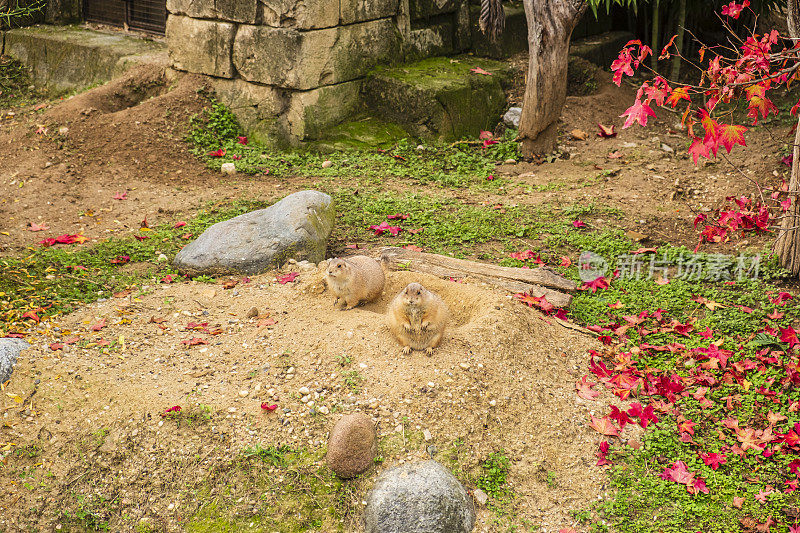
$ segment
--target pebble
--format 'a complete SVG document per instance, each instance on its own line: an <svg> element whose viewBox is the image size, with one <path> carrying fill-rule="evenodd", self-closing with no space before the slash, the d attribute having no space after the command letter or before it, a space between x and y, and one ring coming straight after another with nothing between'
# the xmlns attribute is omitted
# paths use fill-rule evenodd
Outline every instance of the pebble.
<svg viewBox="0 0 800 533"><path fill-rule="evenodd" d="M254 392L259 393L262 387L261 383L256 383L254 387Z"/></svg>
<svg viewBox="0 0 800 533"><path fill-rule="evenodd" d="M249 318L254 318L259 316L259 311L257 307L253 307L247 312L246 317Z"/></svg>
<svg viewBox="0 0 800 533"><path fill-rule="evenodd" d="M459 364L459 367L464 370L469 370L470 368L470 364L466 362L463 362Z"/></svg>
<svg viewBox="0 0 800 533"><path fill-rule="evenodd" d="M427 442L431 440L432 440L432 436L431 432L427 429L423 430L423 436L425 441Z"/></svg>
<svg viewBox="0 0 800 533"><path fill-rule="evenodd" d="M380 403L378 399L372 398L367 406L371 409L376 409L379 405Z"/></svg>
<svg viewBox="0 0 800 533"><path fill-rule="evenodd" d="M243 398L247 397L249 395L249 391L247 390L243 390L239 391L239 396Z"/></svg>
<svg viewBox="0 0 800 533"><path fill-rule="evenodd" d="M230 413L234 413L238 410L234 407L230 407L229 409L228 407L228 412Z"/></svg>
<svg viewBox="0 0 800 533"><path fill-rule="evenodd" d="M427 385L427 387L433 389L431 388L435 388L435 383L433 382L428 382Z"/></svg>
<svg viewBox="0 0 800 533"><path fill-rule="evenodd" d="M674 153L674 149L670 146L666 144L662 144L661 147L662 150L667 153Z"/></svg>
<svg viewBox="0 0 800 533"><path fill-rule="evenodd" d="M487 503L488 499L488 495L482 490L480 489L476 489L473 491L473 495L476 501L479 505L483 506Z"/></svg>
<svg viewBox="0 0 800 533"><path fill-rule="evenodd" d="M318 411L322 414L325 415L329 414L329 408L326 406L320 406Z"/></svg>
<svg viewBox="0 0 800 533"><path fill-rule="evenodd" d="M300 401L305 404L308 403L309 403L310 397L307 395L306 395L302 397Z"/></svg>
<svg viewBox="0 0 800 533"><path fill-rule="evenodd" d="M517 163L518 162L514 159L506 159L504 162L504 164L508 165L512 165Z"/></svg>
<svg viewBox="0 0 800 533"><path fill-rule="evenodd" d="M491 407L495 407L496 405L496 400L491 400L489 403L489 404Z"/></svg>
<svg viewBox="0 0 800 533"><path fill-rule="evenodd" d="M230 162L226 163L221 164L221 169L220 169L222 173L229 174L231 175L236 174L237 171L234 163Z"/></svg>
<svg viewBox="0 0 800 533"><path fill-rule="evenodd" d="M309 394L310 392L309 388L305 386L302 387L298 389L298 393L304 396Z"/></svg>
<svg viewBox="0 0 800 533"><path fill-rule="evenodd" d="M332 165L333 164L331 160L326 160L321 164L322 168L330 168Z"/></svg>

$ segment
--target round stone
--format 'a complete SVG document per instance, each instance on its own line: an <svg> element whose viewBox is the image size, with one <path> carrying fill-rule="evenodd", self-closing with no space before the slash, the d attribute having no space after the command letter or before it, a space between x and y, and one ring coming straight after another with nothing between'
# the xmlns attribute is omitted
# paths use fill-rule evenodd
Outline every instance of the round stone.
<svg viewBox="0 0 800 533"><path fill-rule="evenodd" d="M377 453L377 433L374 424L370 418L363 414L358 413L343 416L332 429L328 442L327 462L329 467L341 478L352 478L364 472L372 465Z"/></svg>
<svg viewBox="0 0 800 533"><path fill-rule="evenodd" d="M444 467L439 462L431 461L404 464L386 471L380 475L368 497L365 509L364 522L366 533L470 533L475 525L475 512L473 503L462 484Z"/></svg>

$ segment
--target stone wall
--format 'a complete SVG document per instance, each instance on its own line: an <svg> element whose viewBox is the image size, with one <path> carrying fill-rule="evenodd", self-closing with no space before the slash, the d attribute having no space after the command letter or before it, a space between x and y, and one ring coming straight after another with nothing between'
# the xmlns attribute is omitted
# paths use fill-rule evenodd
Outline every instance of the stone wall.
<svg viewBox="0 0 800 533"><path fill-rule="evenodd" d="M361 106L361 83L369 70L380 64L390 64L434 55L451 54L468 48L470 37L468 0L167 0L168 17L166 35L172 65L176 69L210 76L219 98L235 112L250 135L271 144L294 144L317 137L322 131L358 113Z"/></svg>

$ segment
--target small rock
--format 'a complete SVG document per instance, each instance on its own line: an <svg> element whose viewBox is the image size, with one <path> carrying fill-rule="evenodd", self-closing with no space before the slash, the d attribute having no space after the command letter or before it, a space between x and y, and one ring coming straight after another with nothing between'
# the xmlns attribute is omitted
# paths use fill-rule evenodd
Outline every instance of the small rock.
<svg viewBox="0 0 800 533"><path fill-rule="evenodd" d="M372 465L378 451L376 427L369 417L360 413L343 416L335 425L330 434L326 459L328 466L340 477L345 479L354 477L364 472Z"/></svg>
<svg viewBox="0 0 800 533"><path fill-rule="evenodd" d="M333 164L331 160L326 160L322 162L321 167L324 168L330 168L332 165Z"/></svg>
<svg viewBox="0 0 800 533"><path fill-rule="evenodd" d="M261 383L256 383L254 387L254 392L256 393L260 392L260 391L262 387Z"/></svg>
<svg viewBox="0 0 800 533"><path fill-rule="evenodd" d="M243 398L247 397L249 395L249 391L247 390L243 390L239 391L239 396Z"/></svg>
<svg viewBox="0 0 800 533"><path fill-rule="evenodd" d="M632 230L628 230L625 234L628 238L636 242L642 242L647 240L650 238L646 235Z"/></svg>
<svg viewBox="0 0 800 533"><path fill-rule="evenodd" d="M329 414L329 409L328 407L323 405L324 406L320 406L318 411L322 414L325 415Z"/></svg>
<svg viewBox="0 0 800 533"><path fill-rule="evenodd" d="M69 131L69 128L65 126L59 128L58 133L63 136L67 135Z"/></svg>
<svg viewBox="0 0 800 533"><path fill-rule="evenodd" d="M307 395L306 395L302 397L300 401L305 404L310 402L310 397Z"/></svg>
<svg viewBox="0 0 800 533"><path fill-rule="evenodd" d="M247 312L246 317L249 318L254 318L259 316L259 311L257 307L253 307Z"/></svg>
<svg viewBox="0 0 800 533"><path fill-rule="evenodd" d="M503 121L506 126L513 128L518 128L522 110L521 107L512 107L503 115Z"/></svg>
<svg viewBox="0 0 800 533"><path fill-rule="evenodd" d="M497 400L491 400L489 403L489 404L491 407L495 407L497 402L495 401Z"/></svg>
<svg viewBox="0 0 800 533"><path fill-rule="evenodd" d="M638 146L637 143L633 142L625 142L620 145L624 148L634 148Z"/></svg>
<svg viewBox="0 0 800 533"><path fill-rule="evenodd" d="M459 367L464 370L469 370L471 366L470 365L470 364L466 362L463 362L459 364Z"/></svg>
<svg viewBox="0 0 800 533"><path fill-rule="evenodd" d="M379 400L374 398L369 402L368 407L371 409L377 409L380 404Z"/></svg>
<svg viewBox="0 0 800 533"><path fill-rule="evenodd" d="M427 429L423 430L423 436L425 441L427 442L431 440L432 440L432 436L431 432Z"/></svg>
<svg viewBox="0 0 800 533"><path fill-rule="evenodd" d="M504 162L505 165L513 165L517 163L518 162L514 159L506 159Z"/></svg>
<svg viewBox="0 0 800 533"><path fill-rule="evenodd" d="M482 490L480 489L476 489L473 491L473 495L476 501L479 505L483 506L487 503L488 499L488 495Z"/></svg>
<svg viewBox="0 0 800 533"><path fill-rule="evenodd" d="M300 388L299 387L298 392L299 394L304 396L309 394L310 393L310 389L308 387L304 386Z"/></svg>
<svg viewBox="0 0 800 533"><path fill-rule="evenodd" d="M670 146L664 143L661 146L662 151L666 152L667 153L674 153L674 149Z"/></svg>
<svg viewBox="0 0 800 533"><path fill-rule="evenodd" d="M237 170L234 163L230 162L226 162L228 163L223 163L221 166L221 172L227 174L231 175L236 174Z"/></svg>

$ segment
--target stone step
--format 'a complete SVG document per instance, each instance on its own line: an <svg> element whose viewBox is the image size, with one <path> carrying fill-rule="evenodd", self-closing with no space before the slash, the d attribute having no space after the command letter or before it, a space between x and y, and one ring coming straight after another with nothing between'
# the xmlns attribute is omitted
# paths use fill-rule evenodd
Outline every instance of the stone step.
<svg viewBox="0 0 800 533"><path fill-rule="evenodd" d="M472 56L428 58L417 62L391 67L379 67L371 71L364 83L362 91L366 108L383 120L400 124L413 136L426 139L453 140L464 138L477 138L481 130L493 130L508 106L504 89L510 83L512 72L508 64ZM470 71L478 67L489 74L482 74Z"/></svg>
<svg viewBox="0 0 800 533"><path fill-rule="evenodd" d="M95 31L76 26L52 26L42 25L0 32L0 41L4 42L0 52L20 61L30 70L33 83L56 94L84 88L109 81L133 66L144 63L169 64L166 47L163 42L120 34Z"/></svg>

